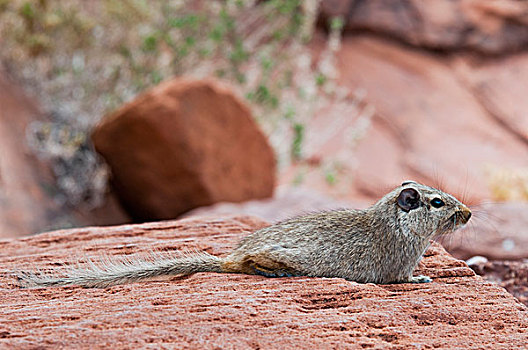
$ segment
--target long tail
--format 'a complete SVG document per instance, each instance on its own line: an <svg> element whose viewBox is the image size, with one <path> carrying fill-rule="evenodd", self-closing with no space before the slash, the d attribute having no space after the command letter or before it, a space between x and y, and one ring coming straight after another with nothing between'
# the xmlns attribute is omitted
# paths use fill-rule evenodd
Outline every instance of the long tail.
<svg viewBox="0 0 528 350"><path fill-rule="evenodd" d="M108 258L96 263L88 260L85 266L70 269L63 273L20 272L16 274L22 287L43 287L73 285L77 285L89 288L100 288L154 278L160 276L187 275L199 272L222 272L222 259L204 252L175 256L164 253L153 253L146 257L133 259L124 257L117 259Z"/></svg>

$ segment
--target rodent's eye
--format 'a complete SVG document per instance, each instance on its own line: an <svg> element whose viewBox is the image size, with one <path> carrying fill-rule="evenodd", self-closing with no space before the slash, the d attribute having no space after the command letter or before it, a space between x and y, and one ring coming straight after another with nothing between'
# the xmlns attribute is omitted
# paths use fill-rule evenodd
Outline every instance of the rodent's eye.
<svg viewBox="0 0 528 350"><path fill-rule="evenodd" d="M438 208L439 208L445 205L445 203L439 198L435 198L430 201L430 202L433 207Z"/></svg>

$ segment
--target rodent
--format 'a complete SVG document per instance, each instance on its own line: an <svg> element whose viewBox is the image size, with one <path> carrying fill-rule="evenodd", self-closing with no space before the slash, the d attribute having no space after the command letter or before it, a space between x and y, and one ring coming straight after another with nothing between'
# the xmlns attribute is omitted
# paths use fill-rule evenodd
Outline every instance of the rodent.
<svg viewBox="0 0 528 350"><path fill-rule="evenodd" d="M300 216L257 230L243 239L231 253L222 258L203 252L187 256L155 257L149 260L126 260L111 263L91 264L85 268L72 269L63 275L55 273L48 274L18 273L22 286L46 286L79 285L85 287L105 287L163 276L176 275L187 275L199 272L214 272L255 274L270 277L306 276L315 277L337 277L361 283L380 283L431 282L428 276L413 277L412 273L433 238L453 231L467 223L471 216L470 209L454 197L437 189L407 180L369 208L361 210L342 209Z"/></svg>

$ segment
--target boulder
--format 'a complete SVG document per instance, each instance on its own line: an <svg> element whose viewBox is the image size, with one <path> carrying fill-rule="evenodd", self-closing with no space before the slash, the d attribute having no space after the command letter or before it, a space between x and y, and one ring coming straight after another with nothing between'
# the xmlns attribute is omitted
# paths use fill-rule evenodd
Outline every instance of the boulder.
<svg viewBox="0 0 528 350"><path fill-rule="evenodd" d="M442 52L455 52L467 50L489 55L497 55L524 49L528 46L528 3L514 0L487 1L473 0L438 0L432 1L410 0L397 1L389 0L324 0L321 5L321 22L325 25L329 18L336 16L343 17L345 31L374 33L384 37L396 39L404 43Z"/></svg>
<svg viewBox="0 0 528 350"><path fill-rule="evenodd" d="M106 160L113 174L112 183L123 204L136 220L149 220L174 218L194 208L222 201L235 202L271 196L274 188L275 170L274 154L265 137L253 120L249 109L225 87L216 82L195 80L177 79L162 84L145 93L103 120L95 129L92 136L96 149Z"/></svg>
<svg viewBox="0 0 528 350"><path fill-rule="evenodd" d="M419 349L436 348L450 349L471 348L524 348L528 342L528 308L499 286L475 275L464 262L454 259L437 244L433 244L420 264L417 273L432 276L434 282L425 284L394 284L388 285L360 284L337 278L270 278L238 274L199 273L190 276L115 286L104 289L86 289L73 286L57 288L20 289L10 272L14 270L60 268L61 263L75 264L81 256L97 257L103 255L143 255L154 249L176 250L196 248L217 255L227 254L244 235L267 224L247 215L220 218L190 219L113 227L85 228L45 233L22 239L1 241L0 270L0 348L30 348L37 347L60 348L120 349L131 348L266 348L296 349L331 348Z"/></svg>

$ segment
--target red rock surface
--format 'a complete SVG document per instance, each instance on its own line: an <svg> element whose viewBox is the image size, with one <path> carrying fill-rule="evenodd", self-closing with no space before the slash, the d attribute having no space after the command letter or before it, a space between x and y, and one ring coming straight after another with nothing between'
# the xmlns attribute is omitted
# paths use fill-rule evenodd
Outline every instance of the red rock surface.
<svg viewBox="0 0 528 350"><path fill-rule="evenodd" d="M343 168L352 169L345 177L353 184L339 196L348 199L363 197L376 199L403 179L414 179L433 185L443 184L446 190L461 197L466 194L474 201L488 201L493 198L490 169L521 172L528 168L528 120L525 116L527 105L528 54L524 52L528 45L528 18L527 3L507 0L485 2L472 0L446 1L336 1L328 0L321 3L322 21L339 14L345 17L345 29L341 47L336 57L341 83L352 91L365 90L365 102L376 109L369 131L343 162ZM346 138L335 137L318 147L320 160L330 161L336 152L347 148ZM318 135L327 133L337 122L323 114L307 125L307 135L312 127ZM332 194L331 186L325 185L323 177L309 174L302 185ZM319 32L312 44L315 53L320 52L326 43L324 36ZM286 169L281 182L292 182L298 172ZM340 129L344 130L355 122L350 116L343 116ZM306 139L307 149L313 140Z"/></svg>
<svg viewBox="0 0 528 350"><path fill-rule="evenodd" d="M480 262L473 265L471 267L476 273L482 276L486 280L499 284L523 303L528 306L528 259L521 261L496 261Z"/></svg>
<svg viewBox="0 0 528 350"><path fill-rule="evenodd" d="M528 102L526 95L528 88L528 53L520 53L490 60L466 57L455 60L453 66L458 74L490 116L500 125L508 130L512 136L517 138L526 145L528 145L528 120L526 113Z"/></svg>
<svg viewBox="0 0 528 350"><path fill-rule="evenodd" d="M460 349L501 349L524 348L528 342L528 309L503 289L477 276L462 262L451 257L436 243L429 249L417 272L433 276L433 282L428 284L363 285L339 279L306 278L302 277L274 279L248 275L203 273L187 277L117 286L106 289L85 289L74 287L47 289L18 289L8 271L38 267L45 270L60 267L59 262L75 263L80 256L143 254L152 249L168 249L196 248L220 255L228 252L242 236L266 223L250 217L232 217L228 218L193 219L103 228L87 228L46 233L22 239L0 241L0 264L2 271L0 279L0 346L11 348L138 348L221 349L259 348L304 349L324 348L425 349L437 348Z"/></svg>
<svg viewBox="0 0 528 350"><path fill-rule="evenodd" d="M449 51L471 50L486 54L501 54L527 48L528 42L528 4L522 1L510 0L489 1L471 0L436 0L432 1L412 0L399 1L381 0L324 0L321 5L321 15L324 23L329 18L335 16L344 16L345 30L356 32L369 32L396 39L408 44L424 47L434 50Z"/></svg>
<svg viewBox="0 0 528 350"><path fill-rule="evenodd" d="M405 179L412 179L443 188L461 198L472 202L489 201L494 195L490 188L490 168L511 171L520 171L528 168L528 144L525 137L525 118L523 114L528 87L522 77L527 76L528 56L521 54L507 58L472 58L462 55L449 57L402 45L365 34L344 35L341 49L336 56L342 83L352 91L362 88L365 92L365 101L376 109L369 129L347 158L340 159L344 168L352 170L341 176L343 182L351 182L350 186L338 194L340 199L378 198ZM317 156L326 161L331 161L336 149L347 149L346 138L334 137L319 146ZM308 123L306 130L315 129L319 135L327 133L336 122L323 114ZM322 192L332 193L332 186L327 185L323 176L308 174L301 186L317 189ZM281 183L291 183L297 175L295 166L285 170L280 179ZM353 118L343 116L340 129L345 129L355 122ZM320 35L313 43L314 51L319 50L324 43ZM306 138L306 148L310 148L314 140ZM509 83L517 73L520 78L516 81Z"/></svg>
<svg viewBox="0 0 528 350"><path fill-rule="evenodd" d="M93 133L94 145L111 167L114 186L125 207L137 220L162 219L173 218L191 209L221 201L239 202L256 198L265 198L272 195L275 175L275 163L273 151L251 117L249 109L243 104L227 89L215 82L197 81L180 79L166 82L147 92L103 120Z"/></svg>
<svg viewBox="0 0 528 350"><path fill-rule="evenodd" d="M520 140L488 114L470 90L453 71L446 61L437 56L402 48L386 42L363 38L345 38L344 47L339 57L343 80L348 86L361 86L366 89L368 99L377 109L373 130L358 146L357 156L361 165L356 176L359 180L384 184L396 177L411 177L430 183L443 182L446 190L462 197L465 192L475 199L488 199L492 197L485 171L487 166L492 165L503 168L528 168L528 144ZM383 159L373 158L372 154L379 154Z"/></svg>

